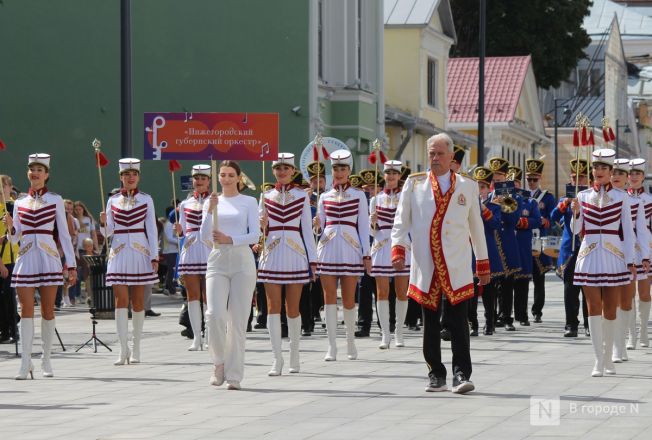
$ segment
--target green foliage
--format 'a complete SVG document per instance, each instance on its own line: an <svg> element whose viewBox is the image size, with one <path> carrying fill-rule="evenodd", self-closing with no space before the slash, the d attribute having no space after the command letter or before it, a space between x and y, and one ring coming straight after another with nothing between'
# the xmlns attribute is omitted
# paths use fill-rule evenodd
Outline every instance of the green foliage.
<svg viewBox="0 0 652 440"><path fill-rule="evenodd" d="M578 60L585 57L584 50L590 42L590 38L582 26L584 17L588 15L592 0L486 0L487 19L486 24L486 56L503 56L532 55L533 66L538 85L543 88L556 87L568 77L577 64ZM450 0L458 39L457 45L451 49L451 57L477 57L479 48L479 0Z"/></svg>

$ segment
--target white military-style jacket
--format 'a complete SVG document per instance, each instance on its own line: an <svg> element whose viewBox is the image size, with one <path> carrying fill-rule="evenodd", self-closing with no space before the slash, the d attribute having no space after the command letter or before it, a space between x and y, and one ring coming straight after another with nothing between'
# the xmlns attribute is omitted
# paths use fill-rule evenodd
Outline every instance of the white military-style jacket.
<svg viewBox="0 0 652 440"><path fill-rule="evenodd" d="M442 294L446 295L448 301L454 305L472 297L474 293L472 261L472 248L476 258L476 271L478 275L486 275L490 273L487 249L483 223L480 211L478 186L474 181L454 173L446 174L450 177L451 187L445 194L441 193L438 180L432 173L416 173L408 178L401 193L392 231L392 261L402 257L409 243L408 233L411 237L412 259L408 295L425 307L437 310Z"/></svg>
<svg viewBox="0 0 652 440"><path fill-rule="evenodd" d="M158 236L153 201L151 196L136 189L130 192L122 191L109 198L106 209L106 230L107 236L113 236L111 246L110 258L118 253L126 246L148 257L150 261L158 261Z"/></svg>

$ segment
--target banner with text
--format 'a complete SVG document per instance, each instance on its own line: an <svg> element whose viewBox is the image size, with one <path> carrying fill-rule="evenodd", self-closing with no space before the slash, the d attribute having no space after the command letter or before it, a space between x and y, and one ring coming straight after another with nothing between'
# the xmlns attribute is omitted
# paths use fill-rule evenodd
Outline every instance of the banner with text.
<svg viewBox="0 0 652 440"><path fill-rule="evenodd" d="M151 113L144 113L144 160L245 160L268 161L278 159L279 133L279 113L227 113L205 112L201 113L177 112Z"/></svg>

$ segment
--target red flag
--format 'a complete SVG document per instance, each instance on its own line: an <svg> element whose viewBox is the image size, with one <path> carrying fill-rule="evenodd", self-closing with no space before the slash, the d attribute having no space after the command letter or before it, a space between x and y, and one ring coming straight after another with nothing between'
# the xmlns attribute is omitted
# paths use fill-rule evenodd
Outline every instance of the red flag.
<svg viewBox="0 0 652 440"><path fill-rule="evenodd" d="M609 127L609 133L610 141L615 141L615 136L613 131L611 127Z"/></svg>
<svg viewBox="0 0 652 440"><path fill-rule="evenodd" d="M101 151L97 151L96 154L96 164L99 168L103 168L109 164L109 160L108 159Z"/></svg>
<svg viewBox="0 0 652 440"><path fill-rule="evenodd" d="M588 144L587 129L586 127L582 127L581 138L581 146L584 146Z"/></svg>
<svg viewBox="0 0 652 440"><path fill-rule="evenodd" d="M328 160L329 158L329 154L326 148L322 144L322 153L324 157L324 160Z"/></svg>
<svg viewBox="0 0 652 440"><path fill-rule="evenodd" d="M385 154L384 154L382 150L379 150L380 158L382 164L385 164L383 163L387 162L387 158Z"/></svg>
<svg viewBox="0 0 652 440"><path fill-rule="evenodd" d="M377 160L376 156L375 151L373 151L369 154L368 158L368 162L373 165L375 164Z"/></svg>
<svg viewBox="0 0 652 440"><path fill-rule="evenodd" d="M182 168L180 163L176 160L169 160L169 170L172 174L173 173L181 169Z"/></svg>
<svg viewBox="0 0 652 440"><path fill-rule="evenodd" d="M580 145L579 133L576 127L573 132L573 146L575 147L579 147Z"/></svg>
<svg viewBox="0 0 652 440"><path fill-rule="evenodd" d="M610 140L608 129L605 127L604 126L602 130L603 132L603 137L604 143L608 143Z"/></svg>
<svg viewBox="0 0 652 440"><path fill-rule="evenodd" d="M375 164L377 160L380 160L380 164L384 164L387 160L387 158L383 152L382 150L378 150L377 154L376 151L372 151L370 155L368 157L368 161L373 165Z"/></svg>
<svg viewBox="0 0 652 440"><path fill-rule="evenodd" d="M589 134L588 145L591 146L595 146L594 133L592 129Z"/></svg>
<svg viewBox="0 0 652 440"><path fill-rule="evenodd" d="M314 143L313 146L313 161L317 162L319 159L319 155L317 147Z"/></svg>
<svg viewBox="0 0 652 440"><path fill-rule="evenodd" d="M2 139L0 139L0 151L2 151L6 149L6 145Z"/></svg>

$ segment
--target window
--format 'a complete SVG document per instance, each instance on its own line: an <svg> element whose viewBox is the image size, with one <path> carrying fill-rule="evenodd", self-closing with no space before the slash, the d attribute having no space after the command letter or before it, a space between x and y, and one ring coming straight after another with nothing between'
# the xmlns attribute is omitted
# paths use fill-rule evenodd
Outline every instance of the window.
<svg viewBox="0 0 652 440"><path fill-rule="evenodd" d="M429 58L427 66L427 99L428 105L436 108L438 106L437 97L437 61Z"/></svg>
<svg viewBox="0 0 652 440"><path fill-rule="evenodd" d="M601 93L603 75L600 69L591 69L590 72L586 69L578 69L577 74L577 92L579 96L587 97L588 96L599 97Z"/></svg>

